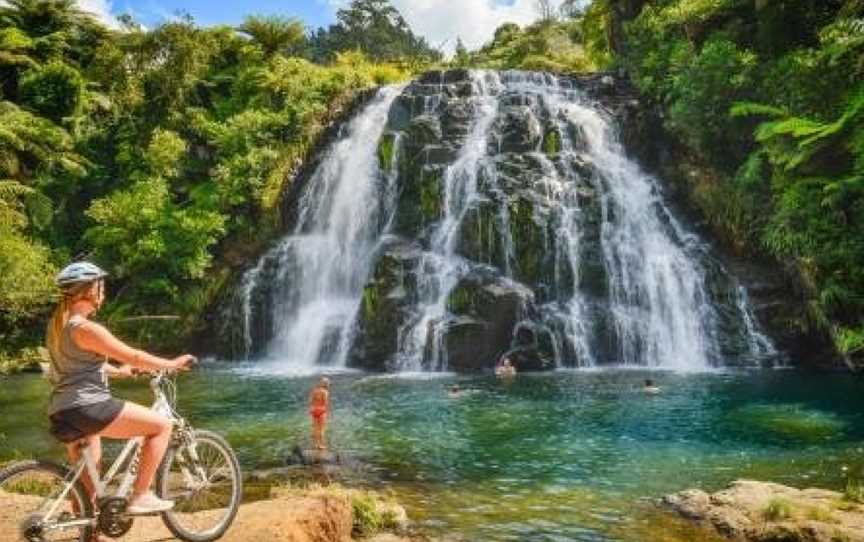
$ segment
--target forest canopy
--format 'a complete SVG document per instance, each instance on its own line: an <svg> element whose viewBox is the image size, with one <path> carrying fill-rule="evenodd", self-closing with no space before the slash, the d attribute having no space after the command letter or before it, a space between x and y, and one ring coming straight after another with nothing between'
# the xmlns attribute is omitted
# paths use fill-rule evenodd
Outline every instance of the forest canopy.
<svg viewBox="0 0 864 542"><path fill-rule="evenodd" d="M387 0L357 0L339 12L335 26L310 33L296 18L251 15L239 26L200 27L188 15L146 31L128 16L121 17L121 30L105 28L73 0L11 0L0 6L0 277L0 362L39 342L46 312L55 301L53 273L72 258L88 257L111 272L112 299L101 315L140 341L159 335L159 347L169 347L191 331L230 273L230 266L268 239L278 221L278 200L285 181L334 114L359 89L403 80L441 54L414 35ZM179 318L159 327L138 324L122 327L122 321L142 315L166 315Z"/></svg>

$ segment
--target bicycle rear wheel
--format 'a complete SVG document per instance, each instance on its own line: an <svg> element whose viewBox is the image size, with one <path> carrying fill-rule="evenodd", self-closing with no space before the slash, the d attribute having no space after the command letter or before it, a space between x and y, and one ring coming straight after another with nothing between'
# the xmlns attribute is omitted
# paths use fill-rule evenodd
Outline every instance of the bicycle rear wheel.
<svg viewBox="0 0 864 542"><path fill-rule="evenodd" d="M189 542L210 542L221 537L230 526L239 508L242 492L242 481L239 463L229 444L219 435L208 431L196 430L191 443L170 448L167 453L158 473L156 486L160 497L176 501L174 508L162 514L164 523L176 537Z"/></svg>
<svg viewBox="0 0 864 542"><path fill-rule="evenodd" d="M0 538L17 542L55 542L64 541L88 542L93 531L91 503L82 484L77 480L62 501L57 502L57 498L67 486L72 477L71 471L59 465L44 461L23 461L12 463L0 471ZM45 517L56 501L57 507L50 517Z"/></svg>

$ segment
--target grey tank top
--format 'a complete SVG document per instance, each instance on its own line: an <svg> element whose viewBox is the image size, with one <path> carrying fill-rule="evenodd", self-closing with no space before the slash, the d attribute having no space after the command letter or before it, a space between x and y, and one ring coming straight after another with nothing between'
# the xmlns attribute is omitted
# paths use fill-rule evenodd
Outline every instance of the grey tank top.
<svg viewBox="0 0 864 542"><path fill-rule="evenodd" d="M103 368L106 358L79 348L72 338L72 331L88 321L80 315L73 315L68 321L61 333L59 359L52 359L50 378L53 386L49 410L49 415L60 411L97 403L111 399L107 378Z"/></svg>

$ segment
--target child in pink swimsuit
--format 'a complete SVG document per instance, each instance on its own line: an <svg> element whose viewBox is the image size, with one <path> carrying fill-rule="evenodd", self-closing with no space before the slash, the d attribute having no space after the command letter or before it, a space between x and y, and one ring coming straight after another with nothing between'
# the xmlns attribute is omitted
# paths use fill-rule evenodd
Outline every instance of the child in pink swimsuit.
<svg viewBox="0 0 864 542"><path fill-rule="evenodd" d="M328 377L322 377L310 393L309 410L313 424L313 432L312 437L315 448L319 450L327 449L324 443L324 438L329 407L329 387L330 383Z"/></svg>

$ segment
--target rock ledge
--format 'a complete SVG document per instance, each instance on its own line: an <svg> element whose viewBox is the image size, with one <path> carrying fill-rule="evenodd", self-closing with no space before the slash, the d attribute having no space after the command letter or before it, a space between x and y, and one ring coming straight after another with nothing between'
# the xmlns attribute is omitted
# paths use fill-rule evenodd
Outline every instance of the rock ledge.
<svg viewBox="0 0 864 542"><path fill-rule="evenodd" d="M864 506L843 500L843 496L837 492L818 489L807 489L801 490L774 483L740 480L732 483L727 489L710 494L700 490L688 490L664 497L661 503L687 518L710 526L731 540L767 542L864 542Z"/></svg>

